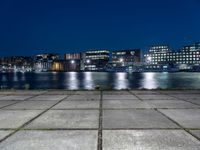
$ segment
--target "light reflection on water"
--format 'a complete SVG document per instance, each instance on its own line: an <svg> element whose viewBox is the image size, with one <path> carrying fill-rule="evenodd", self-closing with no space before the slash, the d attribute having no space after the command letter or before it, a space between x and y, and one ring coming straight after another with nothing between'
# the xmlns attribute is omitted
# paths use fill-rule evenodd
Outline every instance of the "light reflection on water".
<svg viewBox="0 0 200 150"><path fill-rule="evenodd" d="M94 81L92 75L94 73L90 72L84 72L84 76L83 81L84 89L93 89L94 87Z"/></svg>
<svg viewBox="0 0 200 150"><path fill-rule="evenodd" d="M142 83L141 88L150 89L154 89L158 88L158 84L156 79L154 78L156 78L155 73L149 72L151 73L144 73L143 76L143 81L140 83Z"/></svg>
<svg viewBox="0 0 200 150"><path fill-rule="evenodd" d="M129 85L128 74L126 73L117 73L115 74L114 83L114 89L129 89Z"/></svg>
<svg viewBox="0 0 200 150"><path fill-rule="evenodd" d="M72 90L78 89L79 85L78 77L78 73L76 72L70 72L69 75L69 80L68 78L69 82L68 87L71 91ZM66 85L65 87L67 87ZM66 79L67 81L67 78Z"/></svg>
<svg viewBox="0 0 200 150"><path fill-rule="evenodd" d="M100 86L105 88L120 89L155 89L159 88L168 89L173 88L196 89L200 89L200 73L189 73L185 72L173 73L155 73L151 72L147 73L117 73L95 72L69 72L65 73L51 72L47 72L45 73L0 73L0 87L6 88L10 88L23 89L25 84L29 84L31 89L67 89L71 90L84 89L95 89L95 87Z"/></svg>

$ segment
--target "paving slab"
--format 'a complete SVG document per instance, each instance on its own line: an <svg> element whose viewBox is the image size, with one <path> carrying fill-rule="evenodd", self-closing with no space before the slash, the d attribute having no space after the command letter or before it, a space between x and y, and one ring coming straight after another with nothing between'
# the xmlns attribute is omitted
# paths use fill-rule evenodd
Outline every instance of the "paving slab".
<svg viewBox="0 0 200 150"><path fill-rule="evenodd" d="M122 109L127 108L152 108L152 107L148 101L132 100L104 100L103 103L103 108L119 108L121 109L124 108Z"/></svg>
<svg viewBox="0 0 200 150"><path fill-rule="evenodd" d="M100 100L101 96L99 95L73 95L69 97L68 96L67 100Z"/></svg>
<svg viewBox="0 0 200 150"><path fill-rule="evenodd" d="M103 150L199 150L200 148L200 141L199 141L192 136L186 132L181 130L115 130L109 131L111 130L105 130L107 131L103 131Z"/></svg>
<svg viewBox="0 0 200 150"><path fill-rule="evenodd" d="M194 103L198 105L200 105L200 99L187 99L187 101Z"/></svg>
<svg viewBox="0 0 200 150"><path fill-rule="evenodd" d="M108 95L129 95L131 93L129 91L125 91L121 90L123 91L119 90L121 91L103 91L103 94Z"/></svg>
<svg viewBox="0 0 200 150"><path fill-rule="evenodd" d="M75 93L75 91L71 91L61 90L51 90L47 92L43 95L71 95Z"/></svg>
<svg viewBox="0 0 200 150"><path fill-rule="evenodd" d="M18 95L37 95L42 94L46 92L45 90L40 90L42 91L38 90L15 90L17 91L13 91L13 92L9 94Z"/></svg>
<svg viewBox="0 0 200 150"><path fill-rule="evenodd" d="M0 98L7 96L5 95L0 95Z"/></svg>
<svg viewBox="0 0 200 150"><path fill-rule="evenodd" d="M168 119L159 113L154 110L104 110L103 113L103 128L110 129L121 128L119 129L136 128L177 128L178 126Z"/></svg>
<svg viewBox="0 0 200 150"><path fill-rule="evenodd" d="M164 109L159 109L159 111L160 111L172 119L177 122L181 125L186 128L200 128L200 109L166 109L168 110Z"/></svg>
<svg viewBox="0 0 200 150"><path fill-rule="evenodd" d="M20 101L0 101L0 108L13 104L18 102Z"/></svg>
<svg viewBox="0 0 200 150"><path fill-rule="evenodd" d="M61 102L57 105L52 108L53 109L87 109L85 108L89 109L94 108L98 109L99 107L100 101L96 100L95 101L89 100L90 101L84 100L86 101L80 100L77 100L73 101L63 101Z"/></svg>
<svg viewBox="0 0 200 150"><path fill-rule="evenodd" d="M200 139L200 130L191 130L189 131Z"/></svg>
<svg viewBox="0 0 200 150"><path fill-rule="evenodd" d="M130 92L134 94L139 94L140 95L144 94L145 95L149 95L153 94L153 95L157 94L161 94L159 92L150 90L149 91L147 90L131 90Z"/></svg>
<svg viewBox="0 0 200 150"><path fill-rule="evenodd" d="M200 106L193 104L189 102L182 101L176 100L178 101L174 100L152 100L148 102L154 107L152 108L200 108Z"/></svg>
<svg viewBox="0 0 200 150"><path fill-rule="evenodd" d="M32 95L8 95L10 96L6 96L0 97L0 100L5 100L3 101L8 100L24 100L28 99L32 97Z"/></svg>
<svg viewBox="0 0 200 150"><path fill-rule="evenodd" d="M19 132L15 134L11 137L4 141L0 145L0 149L3 150L96 150L97 146L97 140L98 134L97 136L97 131L19 131Z"/></svg>
<svg viewBox="0 0 200 150"><path fill-rule="evenodd" d="M158 90L158 92L166 94L199 94L200 92L200 90Z"/></svg>
<svg viewBox="0 0 200 150"><path fill-rule="evenodd" d="M15 92L11 90L5 91L0 90L0 96L13 94Z"/></svg>
<svg viewBox="0 0 200 150"><path fill-rule="evenodd" d="M79 128L98 128L99 111L95 110L50 110L35 120L26 127L24 128L39 129L45 129L64 128L70 128L74 129Z"/></svg>
<svg viewBox="0 0 200 150"><path fill-rule="evenodd" d="M100 95L100 91L77 91L73 94L78 95Z"/></svg>
<svg viewBox="0 0 200 150"><path fill-rule="evenodd" d="M39 100L37 101L44 100L48 100L46 101L50 100L53 100L58 101L63 99L68 96L66 95L40 95L38 96L37 96L33 98L29 99L30 100Z"/></svg>
<svg viewBox="0 0 200 150"><path fill-rule="evenodd" d="M6 109L47 109L49 108L58 102L59 101L24 101L19 103L3 108Z"/></svg>
<svg viewBox="0 0 200 150"><path fill-rule="evenodd" d="M106 100L137 100L139 99L135 96L130 94L131 95L103 95L103 99Z"/></svg>
<svg viewBox="0 0 200 150"><path fill-rule="evenodd" d="M0 95L0 98L3 97L7 96L5 95Z"/></svg>
<svg viewBox="0 0 200 150"><path fill-rule="evenodd" d="M0 129L3 128L17 128L19 127L36 116L40 113L42 112L38 110L0 110Z"/></svg>
<svg viewBox="0 0 200 150"><path fill-rule="evenodd" d="M158 94L154 94L144 95L137 94L137 95L140 99L147 100L175 100L177 99L170 96Z"/></svg>
<svg viewBox="0 0 200 150"><path fill-rule="evenodd" d="M200 100L200 94L168 94L179 99L189 100L192 99L196 99Z"/></svg>
<svg viewBox="0 0 200 150"><path fill-rule="evenodd" d="M1 140L12 132L11 130L7 131L9 130L0 130L0 140Z"/></svg>

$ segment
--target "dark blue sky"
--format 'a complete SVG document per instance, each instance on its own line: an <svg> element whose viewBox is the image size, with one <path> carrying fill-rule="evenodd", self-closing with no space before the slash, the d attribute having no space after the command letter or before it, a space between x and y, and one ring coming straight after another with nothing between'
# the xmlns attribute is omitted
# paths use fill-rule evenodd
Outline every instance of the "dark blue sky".
<svg viewBox="0 0 200 150"><path fill-rule="evenodd" d="M196 41L200 41L200 0L97 0L15 0L0 0L0 56L13 55L31 55L43 52L54 52L61 53L77 51L83 51L89 49L120 49L139 48L146 49L150 45L162 43L165 44L170 44L175 50L186 44L190 44Z"/></svg>

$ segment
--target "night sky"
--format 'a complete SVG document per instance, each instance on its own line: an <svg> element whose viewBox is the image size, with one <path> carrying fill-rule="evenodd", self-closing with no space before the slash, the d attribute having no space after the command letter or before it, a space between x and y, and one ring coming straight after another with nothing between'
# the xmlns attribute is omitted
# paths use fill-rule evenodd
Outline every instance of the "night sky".
<svg viewBox="0 0 200 150"><path fill-rule="evenodd" d="M63 54L63 53L72 52L84 51L88 49L108 49L112 50L137 48L146 49L151 45L156 44L170 44L173 49L178 49L185 45L190 44L196 41L200 41L200 0L0 0L0 56L23 55L33 55L38 53L53 52Z"/></svg>

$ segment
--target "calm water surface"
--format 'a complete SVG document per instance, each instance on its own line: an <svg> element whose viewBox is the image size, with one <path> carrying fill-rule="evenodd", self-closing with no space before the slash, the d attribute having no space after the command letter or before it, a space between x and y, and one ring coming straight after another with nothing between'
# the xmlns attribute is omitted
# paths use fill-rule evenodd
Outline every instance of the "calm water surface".
<svg viewBox="0 0 200 150"><path fill-rule="evenodd" d="M20 89L24 89L25 85L28 84L30 85L30 89L67 89L71 90L82 89L94 89L97 85L101 86L105 88L120 89L155 89L160 88L165 89L178 88L183 89L181 88L192 89L200 89L200 73L181 72L177 73L155 73L151 72L147 73L117 73L95 72L71 72L63 73L47 72L45 73L0 73L0 87L5 89L10 88Z"/></svg>

